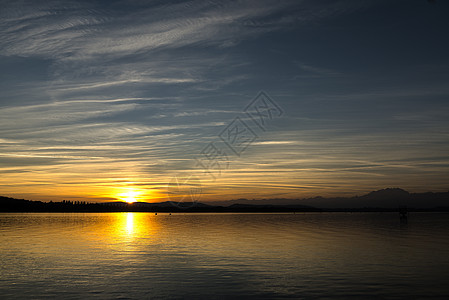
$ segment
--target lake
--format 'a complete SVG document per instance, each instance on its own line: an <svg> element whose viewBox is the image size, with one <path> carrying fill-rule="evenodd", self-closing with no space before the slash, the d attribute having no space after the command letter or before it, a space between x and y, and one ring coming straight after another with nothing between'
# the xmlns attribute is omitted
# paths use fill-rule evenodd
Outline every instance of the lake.
<svg viewBox="0 0 449 300"><path fill-rule="evenodd" d="M406 224L400 222L398 213L308 213L286 214L186 214L122 213L0 213L0 299L47 298L79 299L84 298L107 299L218 299L243 298L248 299L313 298L364 298L405 299L449 297L449 213L411 213Z"/></svg>

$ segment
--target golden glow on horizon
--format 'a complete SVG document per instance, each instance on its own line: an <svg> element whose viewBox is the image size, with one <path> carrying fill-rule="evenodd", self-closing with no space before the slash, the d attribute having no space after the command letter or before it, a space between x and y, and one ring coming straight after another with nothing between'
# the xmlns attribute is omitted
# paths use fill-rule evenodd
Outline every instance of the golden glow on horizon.
<svg viewBox="0 0 449 300"><path fill-rule="evenodd" d="M109 198L113 198L117 200L129 203L129 204L137 202L153 202L162 200L165 201L166 195L160 192L155 188L138 188L130 186L124 187L116 187L103 194L98 194L99 197Z"/></svg>
<svg viewBox="0 0 449 300"><path fill-rule="evenodd" d="M273 168L268 164L260 164L267 159L263 156L259 156L253 159L249 157L241 164L237 161L233 162L232 169L222 173L215 182L208 174L198 173L202 190L199 202L217 201L243 198L252 199L285 198L308 198L318 196L328 197L360 195L378 189L394 186L400 187L411 192L424 192L430 190L439 192L447 191L447 181L443 171L433 172L431 168L426 168L429 177L424 181L421 173L412 173L400 177L380 176L381 172L365 171L363 168L357 171L351 171L332 165L329 168L325 165L333 163L333 158L314 159L292 159L280 167ZM59 202L63 200L97 202L121 201L130 203L141 202L190 201L190 187L174 194L167 186L171 179L172 173L162 174L155 174L145 177L134 164L125 162L115 163L104 162L90 163L76 162L76 164L64 166L58 169L53 166L28 166L21 168L4 166L0 168L0 195L21 199ZM319 168L311 168L312 165L323 165ZM364 162L356 160L354 164Z"/></svg>
<svg viewBox="0 0 449 300"><path fill-rule="evenodd" d="M136 202L141 194L141 192L139 192L133 189L130 189L118 195L118 198L128 203L132 203Z"/></svg>

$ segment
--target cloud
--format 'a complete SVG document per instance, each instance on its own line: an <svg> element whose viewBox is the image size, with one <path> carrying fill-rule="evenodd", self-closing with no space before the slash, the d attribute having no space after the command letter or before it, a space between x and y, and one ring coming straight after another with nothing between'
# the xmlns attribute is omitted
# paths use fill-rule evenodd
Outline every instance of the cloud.
<svg viewBox="0 0 449 300"><path fill-rule="evenodd" d="M340 72L326 68L315 66L314 66L300 62L295 62L300 70L304 71L307 75L300 75L297 77L332 77L341 76L344 75Z"/></svg>
<svg viewBox="0 0 449 300"><path fill-rule="evenodd" d="M0 171L5 175L0 181L3 192L33 186L44 187L37 193L49 195L68 186L73 197L86 185L90 190L83 196L110 199L111 195L100 194L99 189L131 185L160 191L173 174L199 171L194 160L234 117L244 115L242 110L261 88L266 89L287 113L264 132L258 130L259 138L241 156L231 158L230 167L217 182L206 179L204 186L210 189L209 196L233 197L232 190L242 194L269 195L279 188L278 194L294 196L302 189L343 191L358 183L360 188L366 188L373 182L385 183L390 179L412 184L408 178L424 175L438 182L443 178L447 163L443 153L447 150L447 122L443 117L448 108L443 99L449 93L444 84L445 67L435 63L419 70L408 67L391 77L395 80L405 74L438 74L443 79L431 83L416 84L392 85L383 73L377 78L343 68L325 46L330 33L317 25L343 17L352 24L351 16L374 4L370 1L292 1L244 0L236 1L119 2L89 1L3 1L0 13L0 61L2 65L0 107ZM353 36L344 36L350 45L341 45L343 51L352 47ZM426 99L426 108L419 102L417 98ZM302 35L311 24L312 31ZM346 33L346 21L340 24ZM404 176L412 170L415 175ZM329 59L319 60L324 54Z"/></svg>
<svg viewBox="0 0 449 300"><path fill-rule="evenodd" d="M307 22L338 14L346 13L366 4L350 5L344 1L324 6L313 3L293 1L228 1L223 3L212 1L189 1L178 3L155 4L143 6L117 3L104 7L95 3L64 1L35 2L30 0L25 6L11 2L4 6L1 23L2 55L45 56L62 60L72 60L109 59L146 52L157 49L173 49L197 44L219 46L234 45L240 41L268 32L281 29L280 25L285 27L285 23L293 23L298 21Z"/></svg>
<svg viewBox="0 0 449 300"><path fill-rule="evenodd" d="M21 6L13 4L6 5L0 25L2 29L2 55L37 55L70 60L77 59L100 58L99 55L118 56L133 54L163 47L176 48L199 43L220 44L232 37L240 38L256 33L253 29L240 30L246 28L238 24L242 20L262 17L287 6L291 6L291 2L283 4L265 1L254 7L250 1L238 2L234 1L223 5L217 5L211 2L192 1L180 4L154 5L124 14L120 14L117 10L109 11L100 8L96 9L94 4L79 3L75 5L68 1L41 3L31 2L26 5ZM236 31L240 31L239 36L235 36Z"/></svg>

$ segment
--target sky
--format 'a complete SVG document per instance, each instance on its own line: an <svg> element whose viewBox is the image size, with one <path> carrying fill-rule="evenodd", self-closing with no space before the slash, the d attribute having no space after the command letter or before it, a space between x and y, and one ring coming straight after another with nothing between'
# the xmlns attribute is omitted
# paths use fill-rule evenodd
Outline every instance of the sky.
<svg viewBox="0 0 449 300"><path fill-rule="evenodd" d="M293 198L354 195L388 187L398 187L414 192L449 191L449 1L397 0L196 1L1 1L0 7L0 195L33 200L132 201L206 201L232 199Z"/></svg>

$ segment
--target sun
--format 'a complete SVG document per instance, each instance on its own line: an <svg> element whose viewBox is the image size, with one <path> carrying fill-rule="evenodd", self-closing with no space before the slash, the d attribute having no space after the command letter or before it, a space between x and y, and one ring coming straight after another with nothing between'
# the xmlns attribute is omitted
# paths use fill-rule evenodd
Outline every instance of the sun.
<svg viewBox="0 0 449 300"><path fill-rule="evenodd" d="M128 203L133 203L137 201L136 197L140 194L139 193L133 190L130 190L124 193L120 194L120 198Z"/></svg>

